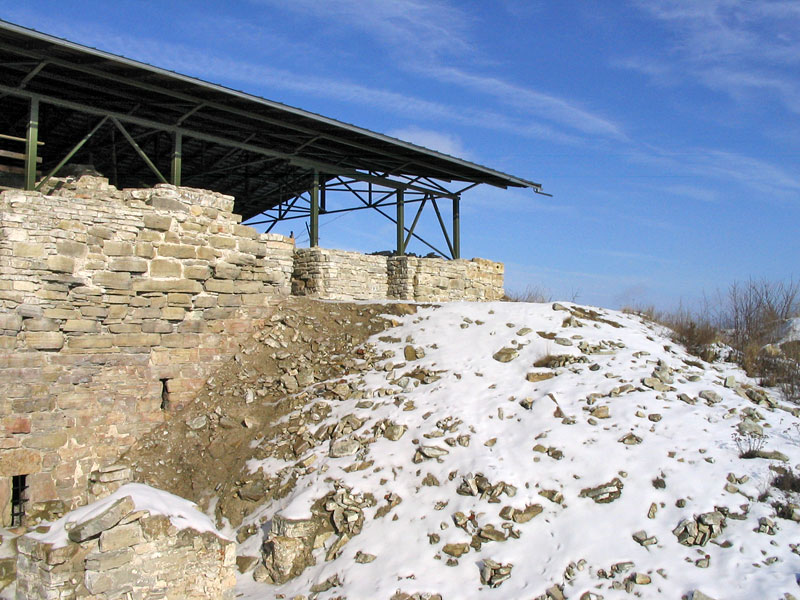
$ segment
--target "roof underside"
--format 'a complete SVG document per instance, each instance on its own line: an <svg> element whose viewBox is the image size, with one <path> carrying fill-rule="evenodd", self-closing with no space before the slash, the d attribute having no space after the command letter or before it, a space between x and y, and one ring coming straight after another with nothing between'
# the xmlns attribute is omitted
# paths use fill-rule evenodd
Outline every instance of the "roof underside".
<svg viewBox="0 0 800 600"><path fill-rule="evenodd" d="M365 174L410 183L431 181L541 189L539 184L328 118L96 50L0 21L0 133L24 136L31 98L40 98L39 139L45 143L40 152L45 172L65 156L73 146L108 114L118 119L162 173L169 173L175 133L182 133L182 184L232 194L236 199L236 211L248 219L310 189L315 170L324 179L337 175ZM154 174L109 119L72 160L90 163L107 176L113 176L120 187L153 183Z"/></svg>

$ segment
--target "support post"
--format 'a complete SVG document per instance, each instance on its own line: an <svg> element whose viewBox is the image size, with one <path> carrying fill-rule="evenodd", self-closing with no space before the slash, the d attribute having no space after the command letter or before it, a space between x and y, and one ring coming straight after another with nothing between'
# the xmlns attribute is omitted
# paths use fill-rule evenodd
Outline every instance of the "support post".
<svg viewBox="0 0 800 600"><path fill-rule="evenodd" d="M320 185L320 210L323 215L327 212L326 193L326 187L325 178L323 175Z"/></svg>
<svg viewBox="0 0 800 600"><path fill-rule="evenodd" d="M25 162L25 190L34 190L36 181L37 154L38 140L39 116L39 100L33 97L30 102L30 109L29 120L27 128Z"/></svg>
<svg viewBox="0 0 800 600"><path fill-rule="evenodd" d="M173 139L173 147L171 165L171 183L176 186L181 186L182 156L182 133L175 131Z"/></svg>
<svg viewBox="0 0 800 600"><path fill-rule="evenodd" d="M397 230L397 256L405 256L405 239L404 216L404 193L402 189L398 189L397 192L396 216Z"/></svg>
<svg viewBox="0 0 800 600"><path fill-rule="evenodd" d="M452 228L453 240L453 259L460 259L460 196L458 196L453 199L453 224Z"/></svg>
<svg viewBox="0 0 800 600"><path fill-rule="evenodd" d="M311 193L310 222L310 230L309 235L311 247L317 247L319 240L318 232L319 226L319 174L316 170L314 171L313 182Z"/></svg>

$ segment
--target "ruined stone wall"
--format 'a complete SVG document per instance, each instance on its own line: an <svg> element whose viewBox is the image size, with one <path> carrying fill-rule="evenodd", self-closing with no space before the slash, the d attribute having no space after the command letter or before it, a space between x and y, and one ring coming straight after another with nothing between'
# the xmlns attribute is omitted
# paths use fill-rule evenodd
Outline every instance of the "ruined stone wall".
<svg viewBox="0 0 800 600"><path fill-rule="evenodd" d="M9 190L0 195L0 525L9 524L10 477L27 474L28 514L57 500L70 508L87 501L87 477L92 471L112 463L142 434L190 401L212 371L238 348L238 339L252 329L256 319L271 315L271 302L289 293L294 245L288 237L263 234L239 224L241 218L231 212L234 198L201 190L162 185L142 190L117 190L103 178L84 176L79 181L61 180L46 194Z"/></svg>
<svg viewBox="0 0 800 600"><path fill-rule="evenodd" d="M387 275L387 259L383 256L366 255L355 252L317 248L296 249L292 287L292 294L297 295L304 295L333 300L368 300L385 299L389 297L389 283Z"/></svg>
<svg viewBox="0 0 800 600"><path fill-rule="evenodd" d="M315 248L296 250L292 286L293 294L336 300L398 299L424 302L467 301L491 301L500 299L504 296L503 281L504 269L503 264L479 258L451 260L402 256L369 256L353 252Z"/></svg>
<svg viewBox="0 0 800 600"><path fill-rule="evenodd" d="M201 533L190 528L178 529L170 521L169 517L136 510L130 496L118 501L99 515L85 522L78 522L69 533L70 538L64 545L48 543L27 535L18 538L17 579L16 598L28 600L68 600L87 597L97 600L129 598L176 600L232 599L235 582L235 544L209 531Z"/></svg>

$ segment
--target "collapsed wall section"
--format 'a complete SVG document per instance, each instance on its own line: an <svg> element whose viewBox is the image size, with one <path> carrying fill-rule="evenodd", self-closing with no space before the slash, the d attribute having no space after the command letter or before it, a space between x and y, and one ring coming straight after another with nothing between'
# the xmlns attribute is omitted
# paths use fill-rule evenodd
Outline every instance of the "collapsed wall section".
<svg viewBox="0 0 800 600"><path fill-rule="evenodd" d="M0 525L13 524L14 503L32 499L26 513L55 507L70 508L87 501L88 474L112 463L140 435L191 400L213 370L236 351L241 335L253 329L256 320L270 315L271 301L289 294L294 242L282 236L263 234L239 224L241 218L232 213L234 198L201 190L160 185L152 189L116 190L105 178L85 176L76 181L61 180L46 194L11 190L0 194L0 459Z"/></svg>
<svg viewBox="0 0 800 600"><path fill-rule="evenodd" d="M424 302L469 301L487 301L500 300L504 295L503 280L504 264L479 258L451 260L405 256L364 255L354 252L316 248L296 249L291 292L296 295L306 295L329 300L371 300L394 299Z"/></svg>

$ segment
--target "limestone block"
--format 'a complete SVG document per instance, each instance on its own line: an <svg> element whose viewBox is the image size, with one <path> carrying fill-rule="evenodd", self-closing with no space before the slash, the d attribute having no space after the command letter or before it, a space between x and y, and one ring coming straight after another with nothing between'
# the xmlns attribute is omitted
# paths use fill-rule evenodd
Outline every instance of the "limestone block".
<svg viewBox="0 0 800 600"><path fill-rule="evenodd" d="M15 449L0 449L0 476L5 477L11 477L16 475L31 474L41 472L42 462L42 454L32 449L22 448Z"/></svg>
<svg viewBox="0 0 800 600"><path fill-rule="evenodd" d="M185 279L166 279L160 280L144 279L133 282L133 290L137 292L165 292L188 293L195 294L203 291L203 286L197 281Z"/></svg>
<svg viewBox="0 0 800 600"><path fill-rule="evenodd" d="M66 332L94 333L99 331L99 324L96 320L82 319L70 319L65 322L62 327L63 331Z"/></svg>
<svg viewBox="0 0 800 600"><path fill-rule="evenodd" d="M99 238L103 240L112 239L114 236L114 232L110 228L103 226L95 225L88 228L89 235Z"/></svg>
<svg viewBox="0 0 800 600"><path fill-rule="evenodd" d="M64 336L59 332L27 332L25 335L25 342L29 348L39 350L58 350L62 348L64 344Z"/></svg>
<svg viewBox="0 0 800 600"><path fill-rule="evenodd" d="M0 330L3 330L13 332L18 332L21 330L23 321L19 315L12 313L0 313Z"/></svg>
<svg viewBox="0 0 800 600"><path fill-rule="evenodd" d="M88 253L88 247L86 244L70 240L61 240L56 243L57 254L75 258L85 258Z"/></svg>
<svg viewBox="0 0 800 600"><path fill-rule="evenodd" d="M67 433L63 431L53 431L49 432L31 434L23 438L23 445L27 448L37 450L49 450L61 448L67 443L68 439Z"/></svg>
<svg viewBox="0 0 800 600"><path fill-rule="evenodd" d="M73 258L60 255L48 256L47 263L47 268L52 271L59 272L72 273L75 268L75 263Z"/></svg>
<svg viewBox="0 0 800 600"><path fill-rule="evenodd" d="M208 266L204 265L191 265L185 267L184 272L186 278L191 279L204 281L211 276L211 270Z"/></svg>
<svg viewBox="0 0 800 600"><path fill-rule="evenodd" d="M143 218L144 226L149 229L153 229L159 231L166 231L170 230L174 221L172 217L154 214L146 214Z"/></svg>
<svg viewBox="0 0 800 600"><path fill-rule="evenodd" d="M155 277L180 277L182 269L181 263L175 260L161 259L155 259L150 262L150 276Z"/></svg>
<svg viewBox="0 0 800 600"><path fill-rule="evenodd" d="M17 242L13 244L13 254L15 257L26 258L42 258L46 253L44 244L29 242Z"/></svg>
<svg viewBox="0 0 800 600"><path fill-rule="evenodd" d="M123 257L132 256L134 248L133 244L129 242L109 240L103 242L103 253L107 256Z"/></svg>
<svg viewBox="0 0 800 600"><path fill-rule="evenodd" d="M99 514L75 525L68 533L69 539L74 542L81 542L98 535L102 532L115 526L135 509L135 505L131 496L126 496L115 501L103 511Z"/></svg>
<svg viewBox="0 0 800 600"><path fill-rule="evenodd" d="M146 242L137 242L134 247L134 252L137 257L149 259L153 258L155 254L154 248L152 243Z"/></svg>
<svg viewBox="0 0 800 600"><path fill-rule="evenodd" d="M171 257L183 259L197 258L197 250L194 246L168 243L159 244L156 250L158 255L164 257Z"/></svg>
<svg viewBox="0 0 800 600"><path fill-rule="evenodd" d="M114 336L114 342L121 347L149 347L159 345L160 341L160 337L158 334L143 333L139 334L120 334Z"/></svg>
<svg viewBox="0 0 800 600"><path fill-rule="evenodd" d="M166 307L161 310L161 318L172 321L179 321L184 319L186 312L184 308L178 307Z"/></svg>
<svg viewBox="0 0 800 600"><path fill-rule="evenodd" d="M101 271L94 274L92 278L94 284L115 290L127 290L131 289L131 276L129 272L115 272Z"/></svg>
<svg viewBox="0 0 800 600"><path fill-rule="evenodd" d="M141 329L142 333L154 333L158 334L167 333L172 333L174 326L167 321L158 319L150 319L142 322Z"/></svg>
<svg viewBox="0 0 800 600"><path fill-rule="evenodd" d="M126 547L111 551L105 551L98 553L93 553L86 556L85 563L86 569L90 571L105 571L125 566L131 562L135 557L135 553L132 548ZM104 534L109 532L105 532L101 535L101 539Z"/></svg>
<svg viewBox="0 0 800 600"><path fill-rule="evenodd" d="M145 541L140 523L137 521L113 527L102 532L99 539L99 547L102 553L117 550L138 544Z"/></svg>
<svg viewBox="0 0 800 600"><path fill-rule="evenodd" d="M208 237L208 242L213 248L220 249L232 249L236 247L236 242L235 238L217 235L213 235Z"/></svg>
<svg viewBox="0 0 800 600"><path fill-rule="evenodd" d="M214 277L218 279L237 279L241 273L241 269L234 265L224 262L219 262L214 267Z"/></svg>
<svg viewBox="0 0 800 600"><path fill-rule="evenodd" d="M204 286L207 292L220 293L232 293L234 290L234 281L227 279L224 280L220 279L210 279L204 282Z"/></svg>
<svg viewBox="0 0 800 600"><path fill-rule="evenodd" d="M119 272L142 273L146 273L148 266L148 262L144 259L131 257L133 258L117 258L110 260L109 267L111 271Z"/></svg>

